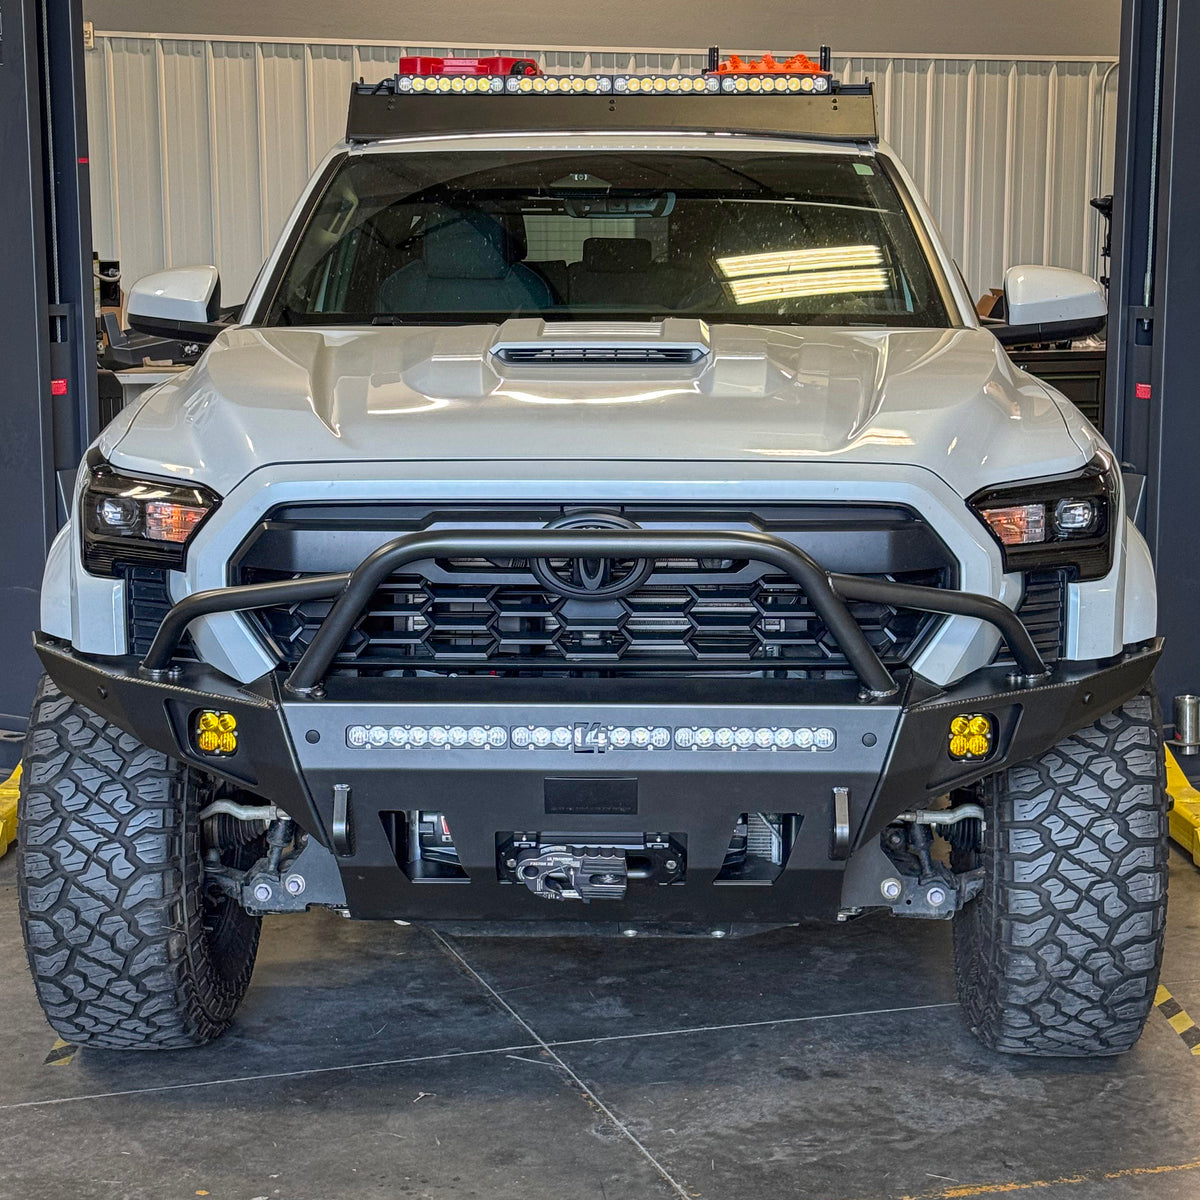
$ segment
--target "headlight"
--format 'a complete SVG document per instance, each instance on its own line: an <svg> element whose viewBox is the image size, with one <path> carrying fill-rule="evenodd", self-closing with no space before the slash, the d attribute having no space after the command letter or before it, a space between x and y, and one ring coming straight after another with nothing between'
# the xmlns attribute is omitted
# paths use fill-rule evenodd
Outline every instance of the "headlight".
<svg viewBox="0 0 1200 1200"><path fill-rule="evenodd" d="M1072 570L1079 581L1104 578L1112 568L1116 520L1120 505L1121 479L1114 460L1107 453L1098 455L1081 474L981 491L968 502L1001 546L1006 571L1025 571L1041 568L1063 567Z"/></svg>
<svg viewBox="0 0 1200 1200"><path fill-rule="evenodd" d="M81 521L84 565L91 574L114 577L122 565L150 565L183 569L188 542L220 501L215 494L200 486L180 486L123 475L101 460L89 461L89 477L81 498Z"/></svg>

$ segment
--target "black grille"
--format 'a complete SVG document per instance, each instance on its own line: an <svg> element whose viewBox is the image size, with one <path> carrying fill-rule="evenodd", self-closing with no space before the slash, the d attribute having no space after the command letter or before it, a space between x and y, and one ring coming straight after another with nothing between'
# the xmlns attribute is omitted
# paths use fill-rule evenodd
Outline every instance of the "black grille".
<svg viewBox="0 0 1200 1200"><path fill-rule="evenodd" d="M160 624L172 606L167 587L166 572L160 568L131 567L124 570L127 589L127 633L130 653L143 657L147 653ZM175 656L179 660L196 661L196 655L189 635L185 635Z"/></svg>
<svg viewBox="0 0 1200 1200"><path fill-rule="evenodd" d="M1026 573L1025 579L1025 595L1016 613L1030 634L1044 661L1050 664L1057 662L1061 656L1063 648L1065 602L1066 598L1066 573L1060 569ZM993 662L1002 665L1016 665L1003 642Z"/></svg>
<svg viewBox="0 0 1200 1200"><path fill-rule="evenodd" d="M521 563L488 564L475 560L446 563L439 582L412 574L397 575L380 588L335 661L335 672L362 675L388 674L401 670L542 674L585 671L620 674L642 671L781 671L826 675L848 672L848 663L799 587L785 577L766 574L756 578L746 564L727 564L723 570L704 570L701 563L662 564L648 583L626 598L596 602L564 598L542 587L530 574L528 585L489 582L485 575L519 576ZM876 604L851 603L854 616L885 663L895 667L910 660L916 648L940 618ZM295 663L329 610L331 602L319 601L265 610L255 617L286 663ZM885 576L903 583L946 587L946 571L935 569ZM289 577L282 572L246 567L241 576L246 583ZM457 569L472 580L446 580Z"/></svg>
<svg viewBox="0 0 1200 1200"><path fill-rule="evenodd" d="M630 347L530 346L504 348L495 353L500 361L514 365L533 365L546 364L569 365L573 363L602 364L695 364L706 355L699 347Z"/></svg>

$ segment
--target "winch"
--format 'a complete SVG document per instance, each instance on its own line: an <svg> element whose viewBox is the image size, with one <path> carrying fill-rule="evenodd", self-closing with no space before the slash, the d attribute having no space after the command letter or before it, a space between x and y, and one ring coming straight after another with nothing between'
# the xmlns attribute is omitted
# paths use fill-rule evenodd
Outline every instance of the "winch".
<svg viewBox="0 0 1200 1200"><path fill-rule="evenodd" d="M685 865L684 844L673 835L639 834L607 836L606 844L597 845L585 835L539 834L534 837L515 833L500 849L498 867L502 879L523 883L534 895L550 900L623 900L630 879L640 879L664 886L682 879Z"/></svg>

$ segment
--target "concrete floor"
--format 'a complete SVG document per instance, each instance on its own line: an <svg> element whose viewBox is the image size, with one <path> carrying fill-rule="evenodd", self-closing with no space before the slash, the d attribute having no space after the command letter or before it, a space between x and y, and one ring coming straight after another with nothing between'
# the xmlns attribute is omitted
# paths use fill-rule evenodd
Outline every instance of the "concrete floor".
<svg viewBox="0 0 1200 1200"><path fill-rule="evenodd" d="M26 971L16 919L15 863L0 860L0 1198L58 1200L64 1197L243 1200L334 1200L341 1197L561 1200L649 1198L868 1200L1034 1195L1041 1200L1192 1200L1200 1195L1200 1062L1157 1011L1139 1047L1122 1059L1093 1062L1007 1059L987 1053L967 1033L954 1006L947 925L877 919L837 928L782 931L745 941L452 940L387 925L359 925L323 913L268 922L255 980L240 1020L226 1038L208 1049L151 1056L81 1051L54 1066L45 1063L55 1039L40 1016ZM1174 853L1165 984L1184 1007L1200 1017L1200 871Z"/></svg>

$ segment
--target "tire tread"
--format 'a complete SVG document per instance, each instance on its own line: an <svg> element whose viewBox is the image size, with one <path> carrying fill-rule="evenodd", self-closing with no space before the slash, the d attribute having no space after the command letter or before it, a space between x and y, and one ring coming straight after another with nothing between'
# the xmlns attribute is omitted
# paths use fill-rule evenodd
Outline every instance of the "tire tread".
<svg viewBox="0 0 1200 1200"><path fill-rule="evenodd" d="M259 922L249 922L236 947L235 970L217 970L205 930L198 822L187 801L186 769L74 701L44 677L37 691L24 751L19 820L18 879L21 918L29 963L40 1002L51 1026L66 1042L105 1048L167 1049L199 1045L224 1033L249 983L257 947Z"/></svg>
<svg viewBox="0 0 1200 1200"><path fill-rule="evenodd" d="M1087 728L1072 735L1038 759L1012 768L992 782L993 802L982 852L987 879L983 894L956 917L954 945L959 1000L974 1031L989 1047L1007 1053L1046 1056L1098 1056L1124 1053L1136 1043L1153 1006L1162 956L1167 896L1167 815L1161 723L1154 693L1144 692Z"/></svg>

